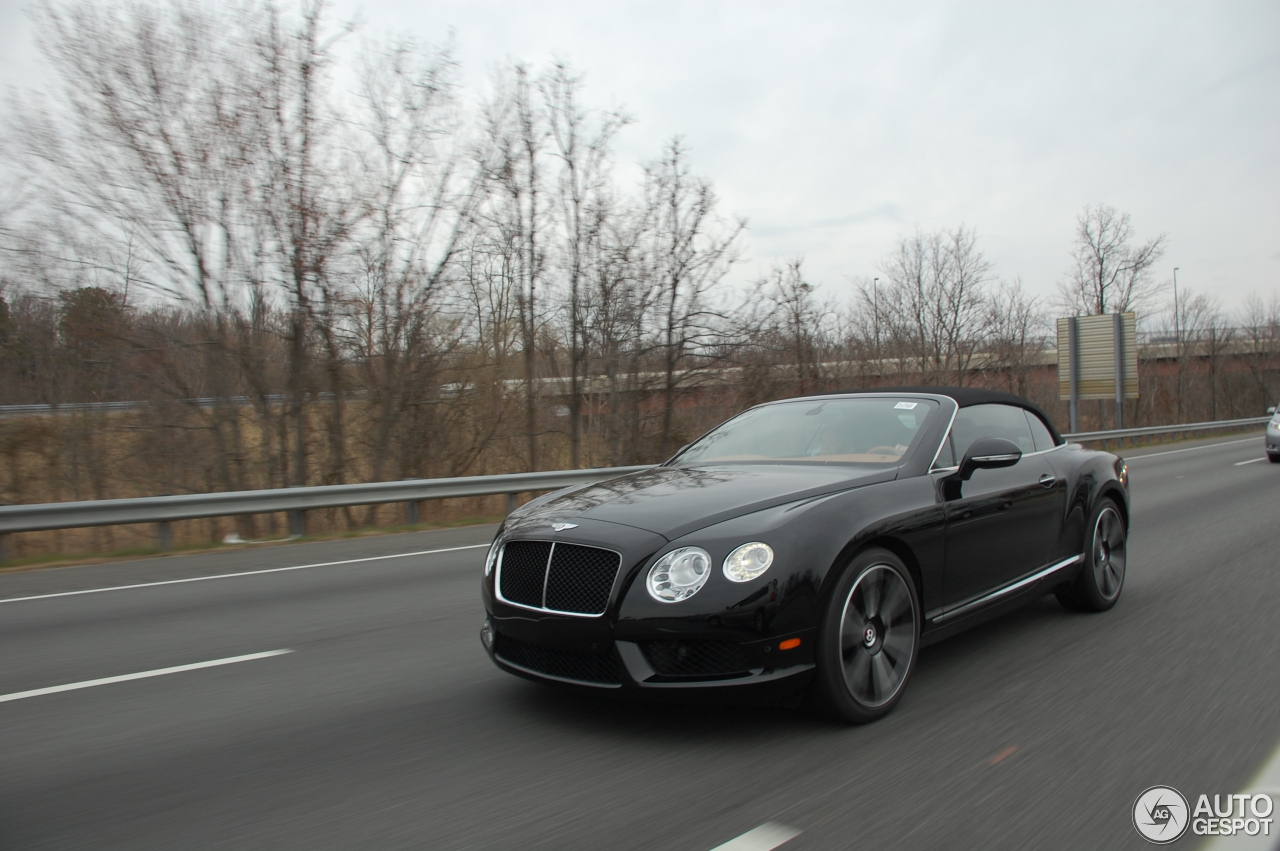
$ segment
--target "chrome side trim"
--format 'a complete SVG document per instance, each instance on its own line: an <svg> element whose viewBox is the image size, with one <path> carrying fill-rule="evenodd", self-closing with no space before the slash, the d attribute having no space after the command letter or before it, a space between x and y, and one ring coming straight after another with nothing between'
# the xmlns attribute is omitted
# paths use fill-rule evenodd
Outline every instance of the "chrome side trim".
<svg viewBox="0 0 1280 851"><path fill-rule="evenodd" d="M1084 557L1083 553L1049 566L1033 574L995 591L931 618L933 623L940 623L978 607L987 604L1047 577L1056 572L1075 565L1083 561Z"/></svg>
<svg viewBox="0 0 1280 851"><path fill-rule="evenodd" d="M621 688L621 683L600 683L566 678L548 674L516 664L496 653L495 658L508 667L519 670L539 678L561 682L569 684L602 688Z"/></svg>

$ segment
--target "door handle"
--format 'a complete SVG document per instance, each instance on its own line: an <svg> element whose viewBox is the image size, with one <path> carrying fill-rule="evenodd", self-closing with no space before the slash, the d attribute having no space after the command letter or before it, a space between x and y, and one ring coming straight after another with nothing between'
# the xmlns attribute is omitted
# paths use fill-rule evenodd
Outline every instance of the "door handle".
<svg viewBox="0 0 1280 851"><path fill-rule="evenodd" d="M1056 483L1057 479L1051 474L1043 474L1039 479L1039 484L1047 489L1052 488Z"/></svg>

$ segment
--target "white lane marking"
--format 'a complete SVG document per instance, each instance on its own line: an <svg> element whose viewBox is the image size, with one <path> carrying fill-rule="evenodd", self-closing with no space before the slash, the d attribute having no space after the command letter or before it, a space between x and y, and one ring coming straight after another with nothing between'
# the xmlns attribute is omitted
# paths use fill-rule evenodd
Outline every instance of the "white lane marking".
<svg viewBox="0 0 1280 851"><path fill-rule="evenodd" d="M710 851L769 851L780 846L800 834L800 830L774 822L770 822L761 825L725 843L715 847Z"/></svg>
<svg viewBox="0 0 1280 851"><path fill-rule="evenodd" d="M1127 455L1123 456L1127 462L1130 462L1143 459L1206 449L1252 442L1257 441L1257 437L1246 438L1246 439L1222 442L1178 449L1131 456Z"/></svg>
<svg viewBox="0 0 1280 851"><path fill-rule="evenodd" d="M434 554L489 547L490 543L480 544L352 559L336 561L232 573L135 584L5 599L0 599L0 604L78 595L135 589L139 588L241 577L272 573L351 564L381 560Z"/></svg>
<svg viewBox="0 0 1280 851"><path fill-rule="evenodd" d="M275 650L178 666L61 685L4 695L0 695L0 703L44 695L87 688L114 683L160 676L194 670L277 656L294 652L290 649Z"/></svg>
<svg viewBox="0 0 1280 851"><path fill-rule="evenodd" d="M1234 466L1242 466L1248 464L1259 462L1264 460L1268 460L1265 456L1256 458L1245 461L1235 463Z"/></svg>
<svg viewBox="0 0 1280 851"><path fill-rule="evenodd" d="M1203 846L1203 851L1267 851L1280 847L1277 837L1280 832L1274 814L1268 835L1259 834L1251 837L1244 833L1216 837ZM1266 764L1242 793L1247 795L1264 794L1272 798L1273 808L1280 808L1280 776L1280 747L1277 747Z"/></svg>

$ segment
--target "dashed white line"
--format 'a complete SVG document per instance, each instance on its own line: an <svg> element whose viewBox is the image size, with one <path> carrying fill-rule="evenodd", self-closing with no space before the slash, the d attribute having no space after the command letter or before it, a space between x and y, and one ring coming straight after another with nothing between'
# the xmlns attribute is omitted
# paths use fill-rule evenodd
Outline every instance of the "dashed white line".
<svg viewBox="0 0 1280 851"><path fill-rule="evenodd" d="M799 835L803 831L775 822L767 822L725 843L715 847L710 851L771 851Z"/></svg>
<svg viewBox="0 0 1280 851"><path fill-rule="evenodd" d="M1265 460L1268 460L1265 455L1257 458L1251 459L1244 461L1235 463L1234 466L1241 466L1258 462Z"/></svg>
<svg viewBox="0 0 1280 851"><path fill-rule="evenodd" d="M0 599L0 604L78 595L127 590L166 585L214 580L350 564L382 560L426 555L489 547L488 543L412 552L283 567L180 579L159 581L101 588L38 595L5 599Z"/></svg>
<svg viewBox="0 0 1280 851"><path fill-rule="evenodd" d="M275 650L178 666L49 687L4 695L0 695L0 702L5 702L133 680L148 678L265 658L292 653L291 649Z"/></svg>

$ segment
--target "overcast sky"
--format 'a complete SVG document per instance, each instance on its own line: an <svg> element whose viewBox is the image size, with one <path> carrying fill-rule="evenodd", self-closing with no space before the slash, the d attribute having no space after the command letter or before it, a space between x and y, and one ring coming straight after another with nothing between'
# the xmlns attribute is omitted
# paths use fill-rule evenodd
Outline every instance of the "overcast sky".
<svg viewBox="0 0 1280 851"><path fill-rule="evenodd" d="M1167 231L1169 248L1157 274L1166 282L1177 265L1179 288L1216 293L1232 308L1248 293L1280 294L1280 2L1000 3L634 2L333 0L337 18L360 18L365 33L408 32L433 42L454 34L468 89L477 91L495 65L509 58L540 66L559 56L587 76L586 100L596 106L624 105L637 120L618 140L619 161L650 159L673 134L684 137L695 169L715 182L725 212L747 218L750 227L740 279L761 275L775 261L802 254L812 279L833 294L848 294L850 276L871 276L902 233L969 225L1002 277L1021 276L1030 290L1051 299L1068 263L1073 220L1086 203L1106 202L1130 214L1140 240ZM20 87L43 76L21 1L0 0L0 84Z"/></svg>

